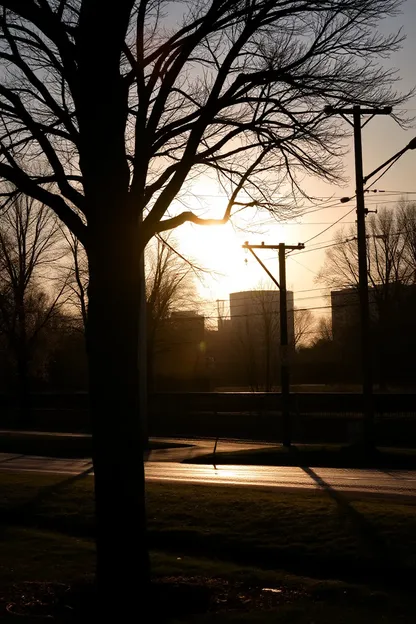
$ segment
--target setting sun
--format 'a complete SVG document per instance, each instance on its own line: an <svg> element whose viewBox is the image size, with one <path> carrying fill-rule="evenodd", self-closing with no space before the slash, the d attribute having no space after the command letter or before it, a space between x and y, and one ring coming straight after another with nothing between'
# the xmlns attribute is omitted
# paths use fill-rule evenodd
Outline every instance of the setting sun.
<svg viewBox="0 0 416 624"><path fill-rule="evenodd" d="M228 298L228 294L233 291L244 290L256 285L264 276L260 268L253 261L247 262L248 258L247 253L241 248L247 237L247 233L236 231L231 223L225 225L211 226L199 226L187 225L175 232L181 249L185 256L207 271L202 283L197 285L201 295L212 298Z"/></svg>

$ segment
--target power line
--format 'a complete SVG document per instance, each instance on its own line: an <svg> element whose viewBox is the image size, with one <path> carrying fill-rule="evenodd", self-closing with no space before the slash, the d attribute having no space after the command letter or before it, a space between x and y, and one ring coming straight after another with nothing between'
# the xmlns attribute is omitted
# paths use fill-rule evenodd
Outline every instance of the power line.
<svg viewBox="0 0 416 624"><path fill-rule="evenodd" d="M349 211L341 217L335 221L334 222L319 233L306 240L304 244L308 243L316 238L317 238L333 227L341 221L350 214L356 210L356 206Z"/></svg>
<svg viewBox="0 0 416 624"><path fill-rule="evenodd" d="M294 313L300 311L305 311L309 310L311 311L325 309L352 308L358 308L359 305L357 300L357 302L343 304L331 305L314 306L290 309L289 311ZM268 314L280 316L280 312L273 310L268 310L270 311L257 312L242 314L229 315L222 317L222 320L231 320L239 318L264 317ZM182 315L179 319L175 319L176 322L184 320L194 320L199 318L196 316L183 317ZM218 320L218 315L203 316L203 320ZM377 306L377 302L370 302L370 306ZM164 320L166 323L172 319L169 318Z"/></svg>
<svg viewBox="0 0 416 624"><path fill-rule="evenodd" d="M367 191L382 177L388 172L395 163L399 160L400 156L397 157L397 158L393 160L379 176L364 190Z"/></svg>
<svg viewBox="0 0 416 624"><path fill-rule="evenodd" d="M345 244L352 241L349 240L345 240L345 241L334 242L330 244L325 245L311 249L307 249L305 250L292 255L287 257L292 258L296 256L301 255L305 253L309 253L326 249L339 245L344 244Z"/></svg>
<svg viewBox="0 0 416 624"><path fill-rule="evenodd" d="M294 225L313 225L313 223L295 223L288 221L279 222L276 218L271 217L269 218L258 222L254 225L261 226L271 224L276 224L281 226ZM318 204L310 210L307 210L298 217L302 218L306 215L332 208L340 207L341 196L336 203L332 203L328 205L322 205ZM416 191L399 191L376 191L378 192L382 192L384 197L408 194L416 194ZM394 199L388 200L381 200L373 195L367 198L367 204L370 200L372 205L377 205L383 203L393 203ZM403 201L414 203L414 200L403 198ZM355 195L354 196L349 199L353 199Z"/></svg>
<svg viewBox="0 0 416 624"><path fill-rule="evenodd" d="M318 274L317 272L311 269L305 265L298 261L292 256L288 256L289 259L291 259L297 264L304 269L308 270L311 273L317 276Z"/></svg>

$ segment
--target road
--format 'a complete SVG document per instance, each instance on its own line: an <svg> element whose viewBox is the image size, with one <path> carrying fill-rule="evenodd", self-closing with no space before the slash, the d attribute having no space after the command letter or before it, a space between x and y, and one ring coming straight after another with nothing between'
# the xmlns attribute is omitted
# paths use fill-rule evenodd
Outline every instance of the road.
<svg viewBox="0 0 416 624"><path fill-rule="evenodd" d="M190 447L179 449L162 449L151 453L146 464L146 479L150 482L168 482L275 489L324 490L407 497L416 498L416 472L407 471L359 470L348 469L252 466L218 466L195 464L180 464L180 459L212 449L212 442L204 441L195 445L197 449ZM15 472L30 472L60 474L92 474L91 460L85 459L59 459L7 454L0 454L0 471ZM238 443L227 442L228 449ZM250 448L256 445L246 443L245 447Z"/></svg>

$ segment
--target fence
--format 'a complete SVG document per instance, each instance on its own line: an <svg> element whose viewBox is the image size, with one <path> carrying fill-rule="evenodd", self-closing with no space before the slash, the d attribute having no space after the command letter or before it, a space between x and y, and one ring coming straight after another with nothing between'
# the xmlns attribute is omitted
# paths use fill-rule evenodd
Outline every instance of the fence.
<svg viewBox="0 0 416 624"><path fill-rule="evenodd" d="M257 440L280 441L282 436L281 407L281 395L277 393L170 393L156 393L149 397L149 434L158 436L205 437L225 437ZM362 424L362 395L355 393L294 393L289 396L293 438L296 442L345 443L359 437ZM31 428L46 431L89 432L88 397L87 393L38 393L31 396ZM376 442L383 445L416 447L416 394L374 394L374 401ZM0 428L18 428L18 414L15 397L0 394Z"/></svg>

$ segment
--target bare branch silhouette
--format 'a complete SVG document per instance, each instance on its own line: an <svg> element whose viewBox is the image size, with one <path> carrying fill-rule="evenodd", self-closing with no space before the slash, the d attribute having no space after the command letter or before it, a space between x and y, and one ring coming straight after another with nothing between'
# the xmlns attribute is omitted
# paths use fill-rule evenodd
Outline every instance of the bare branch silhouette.
<svg viewBox="0 0 416 624"><path fill-rule="evenodd" d="M173 20L165 0L120 0L114 8L96 0L3 0L0 20L0 177L15 185L20 191L50 208L86 249L89 267L87 344L94 445L94 468L97 509L98 582L105 617L130 620L135 612L137 587L148 587L149 572L145 537L143 467L136 460L141 437L137 414L140 402L138 376L141 277L140 266L146 244L157 234L187 221L204 224L225 222L244 205L255 205L279 217L291 214L294 198L283 201L289 187L296 195L303 194L301 179L307 173L335 182L340 179L339 157L343 152L343 131L340 123L321 114L325 104L394 105L407 99L394 91L396 72L382 67L378 61L400 46L402 35L381 35L377 30L378 21L396 14L400 0L200 0L174 4L179 11ZM218 180L225 204L207 215L187 204L181 191L199 175ZM135 562L136 573L122 579L120 573L126 551ZM102 418L103 413L118 414L116 428L113 418Z"/></svg>
<svg viewBox="0 0 416 624"><path fill-rule="evenodd" d="M10 188L11 201L0 210L0 303L1 329L6 337L17 367L18 386L22 417L26 417L29 404L29 383L31 371L31 365L40 333L48 327L57 315L61 314L65 301L66 284L62 284L58 290L54 289L53 280L54 265L62 258L63 251L60 245L59 229L56 215L49 208L30 197L16 193Z"/></svg>

